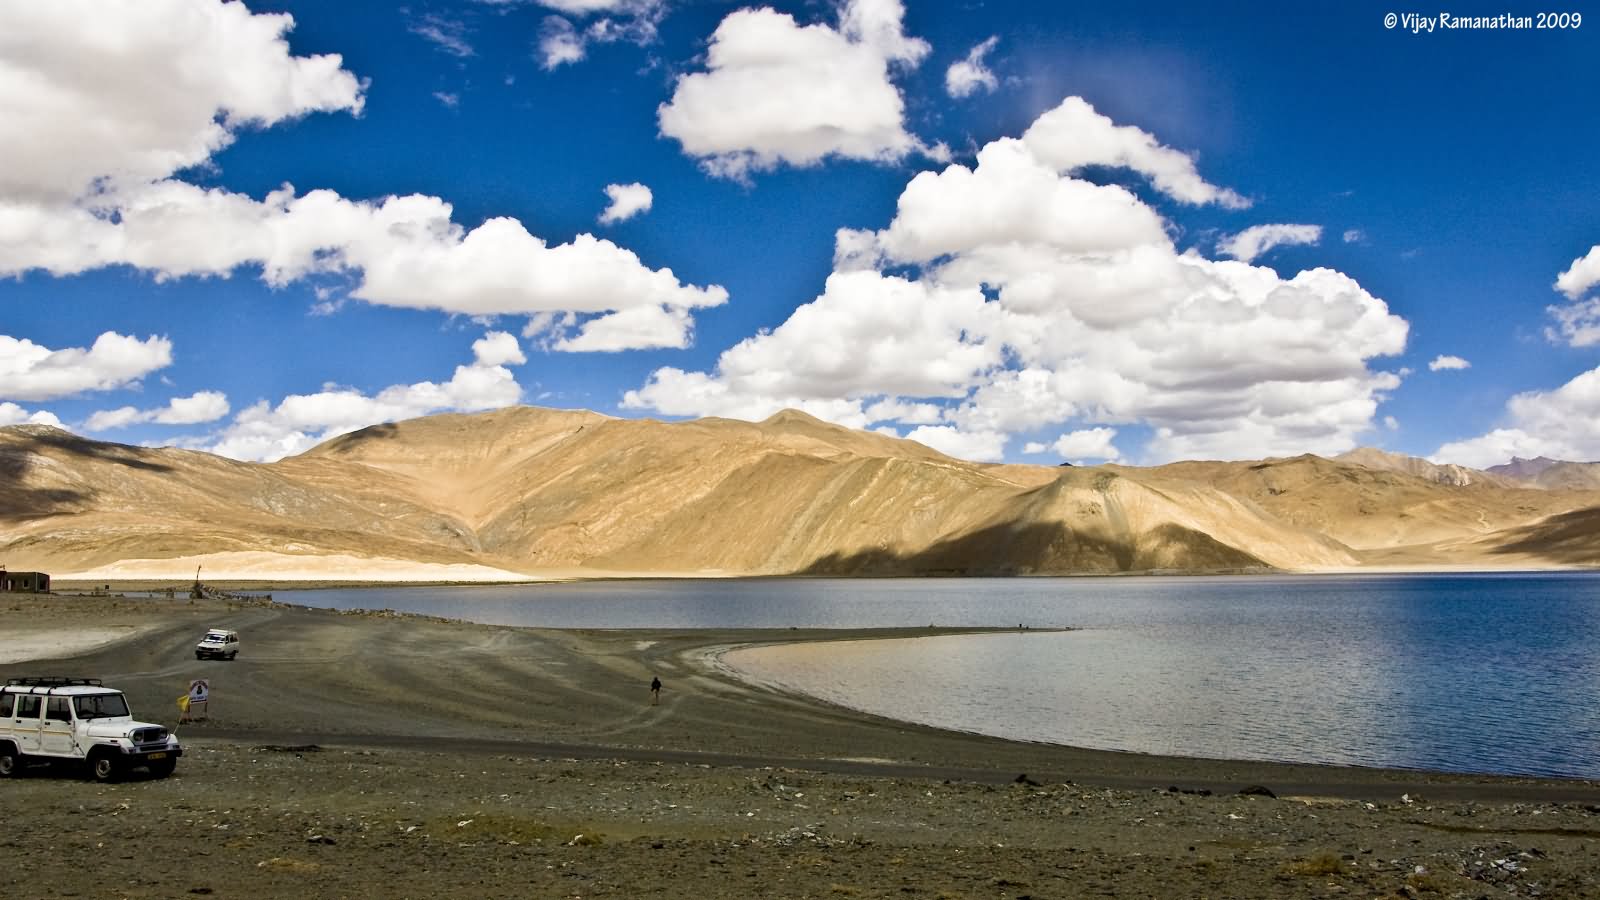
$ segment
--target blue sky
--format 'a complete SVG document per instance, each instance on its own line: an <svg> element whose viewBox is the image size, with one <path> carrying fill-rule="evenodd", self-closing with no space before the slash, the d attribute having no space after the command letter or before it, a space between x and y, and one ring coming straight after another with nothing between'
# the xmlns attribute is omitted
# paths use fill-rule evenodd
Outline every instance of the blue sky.
<svg viewBox="0 0 1600 900"><path fill-rule="evenodd" d="M1392 6L1355 3L1287 14L1270 4L1128 4L1098 9L1027 3L676 3L660 0L518 0L392 3L81 2L0 5L0 423L49 422L103 440L201 448L245 459L275 459L350 429L398 417L530 403L630 416L762 418L783 406L916 439L963 458L1036 462L1256 457L1372 446L1485 467L1522 454L1600 460L1600 136L1596 20L1562 28L1384 26ZM1462 6L1456 16L1497 15L1505 9Z"/></svg>

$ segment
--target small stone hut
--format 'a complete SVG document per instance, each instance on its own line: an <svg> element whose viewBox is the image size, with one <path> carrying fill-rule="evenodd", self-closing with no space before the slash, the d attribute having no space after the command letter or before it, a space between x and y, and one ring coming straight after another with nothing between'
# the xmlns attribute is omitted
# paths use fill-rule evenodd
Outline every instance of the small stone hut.
<svg viewBox="0 0 1600 900"><path fill-rule="evenodd" d="M7 571L0 568L0 592L11 592L42 593L50 591L50 577L47 573L33 572Z"/></svg>

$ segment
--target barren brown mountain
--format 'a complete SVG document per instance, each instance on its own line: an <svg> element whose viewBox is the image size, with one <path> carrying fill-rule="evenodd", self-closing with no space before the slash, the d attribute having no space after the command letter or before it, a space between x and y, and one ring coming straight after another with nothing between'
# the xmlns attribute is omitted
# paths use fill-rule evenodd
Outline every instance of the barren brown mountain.
<svg viewBox="0 0 1600 900"><path fill-rule="evenodd" d="M142 448L96 442L43 426L0 427L0 560L12 567L88 577L177 578L203 564L213 578L487 579L558 574L1032 574L1355 569L1365 566L1517 568L1600 565L1600 491L1535 488L1509 478L1370 451L1332 460L1311 456L1253 462L1184 462L1156 468L989 465L955 460L914 442L846 429L789 410L760 423L713 419L675 423L611 418L591 412L520 407L472 415L444 415L366 428L280 462L253 465L186 450Z"/></svg>
<svg viewBox="0 0 1600 900"><path fill-rule="evenodd" d="M1571 462L1540 457L1532 459L1514 457L1510 463L1492 467L1486 471L1490 474L1510 479L1525 485L1557 489L1578 489L1591 490L1600 489L1600 462Z"/></svg>

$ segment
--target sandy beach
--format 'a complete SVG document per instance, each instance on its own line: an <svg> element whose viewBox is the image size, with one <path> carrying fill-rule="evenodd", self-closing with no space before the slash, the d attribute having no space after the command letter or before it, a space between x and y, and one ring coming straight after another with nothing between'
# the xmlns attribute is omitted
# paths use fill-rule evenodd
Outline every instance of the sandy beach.
<svg viewBox="0 0 1600 900"><path fill-rule="evenodd" d="M209 718L178 728L189 752L171 779L98 786L65 769L36 770L1 786L11 855L25 862L0 871L0 896L233 896L842 897L1052 897L1597 896L1600 882L1600 783L1143 756L1005 741L885 720L736 681L713 663L718 649L755 643L894 636L936 631L559 631L476 625L383 613L342 614L269 603L6 595L0 598L0 675L92 675L126 691L137 717L176 726L176 699L196 676L210 680ZM237 662L196 662L191 647L206 627L238 629L245 643ZM110 644L59 643L49 657L18 663L52 629L62 637L93 632ZM47 848L96 857L95 866L58 867ZM649 704L652 674L665 683L659 707Z"/></svg>

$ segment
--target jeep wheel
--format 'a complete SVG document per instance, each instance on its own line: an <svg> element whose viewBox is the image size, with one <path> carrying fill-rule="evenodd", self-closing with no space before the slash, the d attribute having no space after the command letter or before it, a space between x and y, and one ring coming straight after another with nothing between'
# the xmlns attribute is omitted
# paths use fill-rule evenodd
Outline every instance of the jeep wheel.
<svg viewBox="0 0 1600 900"><path fill-rule="evenodd" d="M176 764L176 759L168 759L155 761L148 763L148 768L151 774L155 778L164 778L169 776L174 772Z"/></svg>
<svg viewBox="0 0 1600 900"><path fill-rule="evenodd" d="M231 652L228 656L229 662L235 659L237 655L237 650Z"/></svg>
<svg viewBox="0 0 1600 900"><path fill-rule="evenodd" d="M195 657L198 661L204 659L204 654L198 651L195 653Z"/></svg>
<svg viewBox="0 0 1600 900"><path fill-rule="evenodd" d="M89 763L91 774L94 780L101 782L112 782L117 780L122 772L121 761L116 757L108 753L100 753L90 758Z"/></svg>
<svg viewBox="0 0 1600 900"><path fill-rule="evenodd" d="M0 747L0 778L9 778L19 776L22 765L21 756L8 744Z"/></svg>

